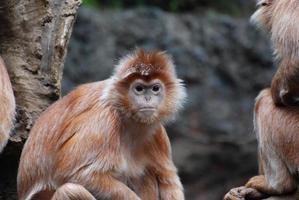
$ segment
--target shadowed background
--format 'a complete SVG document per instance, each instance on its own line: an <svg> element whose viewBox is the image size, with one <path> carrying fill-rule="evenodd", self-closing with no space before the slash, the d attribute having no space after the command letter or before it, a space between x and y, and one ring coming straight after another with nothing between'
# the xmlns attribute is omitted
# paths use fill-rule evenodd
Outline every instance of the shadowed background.
<svg viewBox="0 0 299 200"><path fill-rule="evenodd" d="M90 0L85 2L79 13L70 44L64 73L63 86L64 93L82 83L105 79L111 75L113 67L121 56L127 54L139 46L148 50L165 50L172 56L177 67L179 77L185 81L188 92L188 101L183 112L179 116L176 122L168 126L168 132L172 142L174 160L179 170L186 192L186 199L195 200L219 200L230 188L244 184L249 177L257 173L256 140L253 132L252 113L255 98L260 90L270 85L270 80L275 69L272 63L272 56L269 42L266 36L249 23L249 17L254 11L254 1L242 0L199 0L170 0L166 1L132 0L124 0L104 1Z"/></svg>

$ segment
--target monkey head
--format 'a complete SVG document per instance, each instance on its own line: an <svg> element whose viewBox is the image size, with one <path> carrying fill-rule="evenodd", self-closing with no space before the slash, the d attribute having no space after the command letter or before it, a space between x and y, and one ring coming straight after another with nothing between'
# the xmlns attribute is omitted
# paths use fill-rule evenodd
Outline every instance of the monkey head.
<svg viewBox="0 0 299 200"><path fill-rule="evenodd" d="M273 8L272 3L273 5L273 0L257 0L257 10L251 17L251 21L252 23L257 25L258 27L266 29L268 31L272 30L271 29L272 23L272 14L271 12Z"/></svg>
<svg viewBox="0 0 299 200"><path fill-rule="evenodd" d="M292 60L299 59L299 28L298 24L299 14L299 2L296 0L258 0L257 3L258 8L256 12L252 15L251 20L253 23L266 30L271 34L271 38L275 52L274 52L278 60L287 58Z"/></svg>
<svg viewBox="0 0 299 200"><path fill-rule="evenodd" d="M251 18L252 23L253 22L270 33L272 43L273 43L274 54L276 58L278 69L271 83L271 91L274 102L277 105L299 105L299 25L298 27L299 19L299 0L258 0L257 5L258 5L258 9Z"/></svg>
<svg viewBox="0 0 299 200"><path fill-rule="evenodd" d="M116 66L114 75L111 79L111 88L108 89L108 95L103 95L108 97L121 112L130 119L134 119L136 122L149 124L158 121L167 121L173 118L177 112L182 106L182 104L186 96L186 92L181 80L177 78L177 77L174 65L170 57L163 52L155 52L147 53L142 50L138 50L132 55L122 58L117 66Z"/></svg>

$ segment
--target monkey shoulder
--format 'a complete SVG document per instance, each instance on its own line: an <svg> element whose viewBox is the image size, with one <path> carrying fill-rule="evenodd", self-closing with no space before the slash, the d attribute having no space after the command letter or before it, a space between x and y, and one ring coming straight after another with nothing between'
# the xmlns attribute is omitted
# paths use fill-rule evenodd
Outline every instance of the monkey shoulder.
<svg viewBox="0 0 299 200"><path fill-rule="evenodd" d="M75 143L80 143L85 141L91 137L94 139L101 139L102 132L107 131L108 127L105 125L108 120L111 124L116 121L117 116L111 111L110 107L106 107L101 104L100 98L105 82L101 80L101 82L88 83L80 86L56 102L47 109L36 122L30 133L28 140L39 141L45 142L45 143L58 148L62 145ZM77 137L83 139L76 140Z"/></svg>
<svg viewBox="0 0 299 200"><path fill-rule="evenodd" d="M171 155L171 146L169 138L165 129L162 125L157 129L157 130L153 137L151 141L147 144L146 149L156 155L152 155L153 157L160 156L170 157Z"/></svg>

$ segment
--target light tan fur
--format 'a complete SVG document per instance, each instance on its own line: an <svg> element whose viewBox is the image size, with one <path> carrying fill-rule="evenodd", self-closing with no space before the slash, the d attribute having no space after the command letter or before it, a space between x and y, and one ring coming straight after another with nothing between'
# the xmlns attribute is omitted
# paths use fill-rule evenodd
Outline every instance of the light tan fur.
<svg viewBox="0 0 299 200"><path fill-rule="evenodd" d="M0 152L1 152L7 143L8 140L10 136L10 132L13 126L13 124L15 113L15 100L13 92L11 83L7 72L5 66L4 62L0 56Z"/></svg>
<svg viewBox="0 0 299 200"><path fill-rule="evenodd" d="M299 25L298 27L299 19L299 4L298 0L258 0L259 8L252 17L251 20L260 27L267 30L270 34L277 62L279 67L272 81L271 90L274 101L276 105L299 105Z"/></svg>
<svg viewBox="0 0 299 200"><path fill-rule="evenodd" d="M164 53L158 52L148 53L141 50L122 59L117 67L113 76L109 80L82 85L49 107L36 122L23 149L18 172L18 192L20 200L39 199L76 199L80 200L99 198L121 200L154 200L158 199L165 200L184 200L183 188L172 160L170 143L163 124L175 115L181 106L185 96L185 91L176 76L174 67L169 57ZM133 74L146 81L154 76L162 81L166 86L166 96L159 109L159 114L149 122L138 122L132 118L134 114L127 96L128 91L127 87L130 83ZM87 196L86 198L79 195Z"/></svg>

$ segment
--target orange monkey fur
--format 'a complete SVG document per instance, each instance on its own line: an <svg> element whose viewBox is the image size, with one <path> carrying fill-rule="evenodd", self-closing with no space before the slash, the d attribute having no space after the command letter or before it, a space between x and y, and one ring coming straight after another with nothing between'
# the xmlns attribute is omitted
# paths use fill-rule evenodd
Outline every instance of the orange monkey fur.
<svg viewBox="0 0 299 200"><path fill-rule="evenodd" d="M272 81L271 88L272 96L276 105L299 105L299 25L298 27L299 19L299 4L298 0L258 0L258 4L259 8L252 17L252 21L260 26L270 32L276 58L279 67Z"/></svg>
<svg viewBox="0 0 299 200"><path fill-rule="evenodd" d="M177 175L177 171L172 161L170 143L162 123L173 117L180 108L185 97L185 91L176 75L173 63L166 54L160 52L146 53L141 50L134 54L123 58L111 78L104 81L87 84L81 86L49 107L36 122L24 147L20 162L18 177L18 192L20 200L39 199L45 200L50 199L94 199L99 198L137 200L144 199L183 200L184 198L182 185ZM157 115L149 121L141 122L132 120L134 115L128 95L128 89L133 81L139 79L146 82L156 79L161 80L165 86L165 98L159 108Z"/></svg>
<svg viewBox="0 0 299 200"><path fill-rule="evenodd" d="M15 112L15 100L10 80L7 72L5 66L4 62L0 56L0 152L2 151L6 144L9 138L10 134L10 130L12 129L13 125L14 118Z"/></svg>

